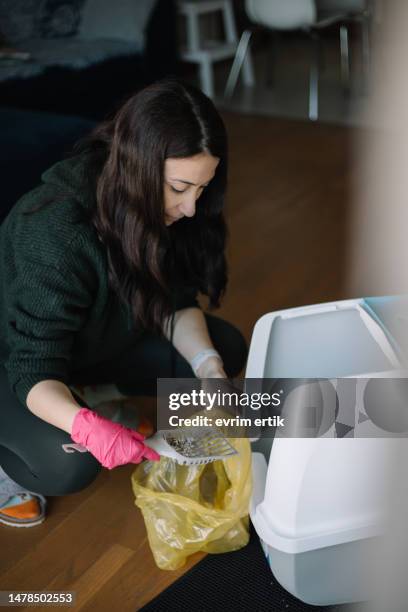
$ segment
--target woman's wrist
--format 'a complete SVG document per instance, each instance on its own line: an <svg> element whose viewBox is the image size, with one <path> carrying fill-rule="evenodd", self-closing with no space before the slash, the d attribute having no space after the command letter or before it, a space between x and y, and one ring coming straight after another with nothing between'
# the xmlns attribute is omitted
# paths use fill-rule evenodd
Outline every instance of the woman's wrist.
<svg viewBox="0 0 408 612"><path fill-rule="evenodd" d="M208 356L197 369L195 373L197 377L201 379L210 378L227 378L226 374L223 367L223 363L221 357L213 356Z"/></svg>

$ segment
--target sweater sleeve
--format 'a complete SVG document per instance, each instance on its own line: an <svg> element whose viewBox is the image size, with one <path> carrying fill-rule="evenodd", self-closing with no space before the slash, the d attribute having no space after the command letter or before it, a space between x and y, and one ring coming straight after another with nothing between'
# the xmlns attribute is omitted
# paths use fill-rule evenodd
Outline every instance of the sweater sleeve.
<svg viewBox="0 0 408 612"><path fill-rule="evenodd" d="M5 365L11 387L24 406L29 391L37 383L43 380L52 379L67 383L70 371L70 360L75 334L83 324L92 301L92 292L82 270L80 260L74 265L49 265L25 260L20 263L18 272L8 288L7 336L10 350Z"/></svg>

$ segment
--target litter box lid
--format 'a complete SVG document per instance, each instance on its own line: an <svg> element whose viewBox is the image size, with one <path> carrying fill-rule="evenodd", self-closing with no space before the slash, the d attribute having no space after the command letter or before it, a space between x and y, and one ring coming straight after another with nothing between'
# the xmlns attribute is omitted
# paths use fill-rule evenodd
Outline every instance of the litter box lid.
<svg viewBox="0 0 408 612"><path fill-rule="evenodd" d="M375 314L367 301L362 299L346 300L278 311L266 314L257 321L252 335L246 370L246 378L329 378L354 376L372 372L390 371L401 367L402 355L386 328Z"/></svg>

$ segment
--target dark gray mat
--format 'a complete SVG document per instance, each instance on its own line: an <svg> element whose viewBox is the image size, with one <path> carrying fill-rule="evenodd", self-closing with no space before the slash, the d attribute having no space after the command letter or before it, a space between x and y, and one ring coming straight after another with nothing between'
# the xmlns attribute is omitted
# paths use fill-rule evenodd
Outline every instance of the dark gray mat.
<svg viewBox="0 0 408 612"><path fill-rule="evenodd" d="M251 525L251 538L247 546L238 551L223 554L209 555L200 562L154 599L141 609L141 612L210 612L304 612L310 611L319 612L349 612L353 606L345 605L318 607L305 604L288 593L275 579L271 572L255 531Z"/></svg>

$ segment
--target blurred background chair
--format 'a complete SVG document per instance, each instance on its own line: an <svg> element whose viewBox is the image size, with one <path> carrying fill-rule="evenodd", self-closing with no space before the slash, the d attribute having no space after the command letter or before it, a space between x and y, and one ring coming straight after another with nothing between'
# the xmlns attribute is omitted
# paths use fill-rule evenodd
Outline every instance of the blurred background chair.
<svg viewBox="0 0 408 612"><path fill-rule="evenodd" d="M199 70L200 88L210 97L214 97L214 78L213 63L225 59L234 58L237 49L238 39L233 8L231 0L179 0L178 5L179 13L185 17L186 43L180 54L182 60L198 64ZM222 40L212 40L205 37L201 27L201 16L217 14L221 13L224 35ZM245 85L250 86L254 84L253 70L250 61L250 55L242 59L243 78Z"/></svg>
<svg viewBox="0 0 408 612"><path fill-rule="evenodd" d="M370 59L370 30L372 10L372 2L368 0L290 0L245 0L245 10L252 25L242 33L227 81L225 89L225 98L231 98L239 77L240 71L249 51L250 42L254 32L260 29L273 32L297 30L301 30L307 34L311 43L311 57L309 79L309 104L308 113L310 120L317 120L319 113L319 70L321 62L320 32L326 28L338 25L339 29L341 68L342 83L345 91L349 92L350 80L349 27L352 22L357 22L361 25L363 63L366 83L368 78Z"/></svg>

